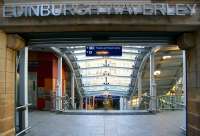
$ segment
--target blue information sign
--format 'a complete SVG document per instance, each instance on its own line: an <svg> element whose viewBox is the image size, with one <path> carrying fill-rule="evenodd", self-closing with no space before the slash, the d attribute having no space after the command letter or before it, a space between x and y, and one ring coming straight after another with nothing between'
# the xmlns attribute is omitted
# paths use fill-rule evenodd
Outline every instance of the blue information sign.
<svg viewBox="0 0 200 136"><path fill-rule="evenodd" d="M122 46L86 46L86 56L122 56Z"/></svg>

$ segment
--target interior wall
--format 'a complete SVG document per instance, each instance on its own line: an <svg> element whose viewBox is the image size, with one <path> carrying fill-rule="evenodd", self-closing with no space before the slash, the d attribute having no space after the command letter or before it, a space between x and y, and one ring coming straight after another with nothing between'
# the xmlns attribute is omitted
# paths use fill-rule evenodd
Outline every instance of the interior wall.
<svg viewBox="0 0 200 136"><path fill-rule="evenodd" d="M52 100L52 96L55 96L56 94L57 87L58 71L58 61L56 56L52 53L44 52L40 52L30 51L29 54L29 72L36 72L37 74L37 88L39 96L38 98L44 98L45 100L50 102ZM62 72L62 79L63 77L62 85L63 95L64 95L69 81L68 78L68 72L66 66L67 65L63 65ZM39 95L42 94L47 95L44 97L40 97L43 95Z"/></svg>

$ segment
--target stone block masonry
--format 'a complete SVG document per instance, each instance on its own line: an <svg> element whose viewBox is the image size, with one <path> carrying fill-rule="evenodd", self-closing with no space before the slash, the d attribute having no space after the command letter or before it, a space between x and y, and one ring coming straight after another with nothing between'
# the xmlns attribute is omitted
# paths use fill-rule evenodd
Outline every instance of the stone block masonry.
<svg viewBox="0 0 200 136"><path fill-rule="evenodd" d="M199 61L200 59L198 56L199 53L200 55L200 32L198 32L195 37L196 41L195 42L196 46L194 48L187 50L187 83L188 101L188 112L187 110L188 118L188 136L199 136L200 134L200 75L200 65Z"/></svg>
<svg viewBox="0 0 200 136"><path fill-rule="evenodd" d="M14 136L15 134L15 83L16 69L15 71L16 65L16 50L13 48L8 48L8 44L11 43L7 40L10 39L7 34L1 31L0 32L0 136ZM13 47L17 44L14 43L16 42L12 43Z"/></svg>

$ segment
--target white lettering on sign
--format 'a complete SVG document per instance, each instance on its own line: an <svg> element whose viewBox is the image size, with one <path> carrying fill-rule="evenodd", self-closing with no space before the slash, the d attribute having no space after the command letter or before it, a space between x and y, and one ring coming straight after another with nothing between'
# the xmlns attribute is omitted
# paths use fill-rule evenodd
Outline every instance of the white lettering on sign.
<svg viewBox="0 0 200 136"><path fill-rule="evenodd" d="M43 16L58 16L79 15L130 15L152 15L173 16L190 16L195 14L196 12L197 4L174 4L158 3L154 3L152 4L133 4L125 5L127 4L121 5L106 5L102 6L96 5L90 5L82 4L78 5L74 4L48 4L28 5L29 4L23 5L4 5L3 10L3 16L6 17L22 17Z"/></svg>

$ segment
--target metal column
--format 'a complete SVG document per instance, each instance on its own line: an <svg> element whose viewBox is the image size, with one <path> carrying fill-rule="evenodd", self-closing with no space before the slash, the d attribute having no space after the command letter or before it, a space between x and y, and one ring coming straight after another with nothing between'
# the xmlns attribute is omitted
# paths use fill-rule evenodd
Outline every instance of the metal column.
<svg viewBox="0 0 200 136"><path fill-rule="evenodd" d="M138 109L139 109L142 97L142 80L141 77L142 79L141 75L142 77L141 72L139 72L138 79Z"/></svg>
<svg viewBox="0 0 200 136"><path fill-rule="evenodd" d="M85 98L85 108L87 111L88 107L88 101L86 96Z"/></svg>
<svg viewBox="0 0 200 136"><path fill-rule="evenodd" d="M187 97L186 99L187 95L185 94L187 94L186 81L187 80L186 77L187 79L186 74L187 70L186 69L186 51L183 51L183 85L184 99L184 113L182 114L184 114L183 118L184 116L183 120L183 124L182 128L185 132L186 130L186 108L187 104L186 101Z"/></svg>
<svg viewBox="0 0 200 136"><path fill-rule="evenodd" d="M93 110L95 107L95 96L93 96Z"/></svg>
<svg viewBox="0 0 200 136"><path fill-rule="evenodd" d="M28 122L28 47L24 47L26 48L21 49L20 54L20 79L19 92L20 96L19 101L20 106L23 106L24 108L24 110L22 112L22 119L21 121L22 125L21 123L22 130L23 130L27 129L29 125Z"/></svg>
<svg viewBox="0 0 200 136"><path fill-rule="evenodd" d="M121 95L120 100L120 110L123 110L123 97Z"/></svg>
<svg viewBox="0 0 200 136"><path fill-rule="evenodd" d="M80 97L79 104L79 109L82 110L83 108L83 99L84 98Z"/></svg>
<svg viewBox="0 0 200 136"><path fill-rule="evenodd" d="M58 58L58 75L57 86L57 90L56 95L57 93L56 97L57 95L56 108L57 111L62 110L62 58L60 55Z"/></svg>
<svg viewBox="0 0 200 136"><path fill-rule="evenodd" d="M71 75L71 100L72 108L75 109L75 75L73 72Z"/></svg>
<svg viewBox="0 0 200 136"><path fill-rule="evenodd" d="M127 110L127 106L128 102L126 97L123 97L123 110Z"/></svg>
<svg viewBox="0 0 200 136"><path fill-rule="evenodd" d="M91 96L88 97L89 101L88 99L89 103L89 108L91 108Z"/></svg>
<svg viewBox="0 0 200 136"><path fill-rule="evenodd" d="M157 101L156 96L157 98L156 94L157 94L156 90L156 86L154 74L155 68L155 61L154 56L155 58L155 53L152 51L150 55L150 103L149 110L153 112L156 112L157 108Z"/></svg>

